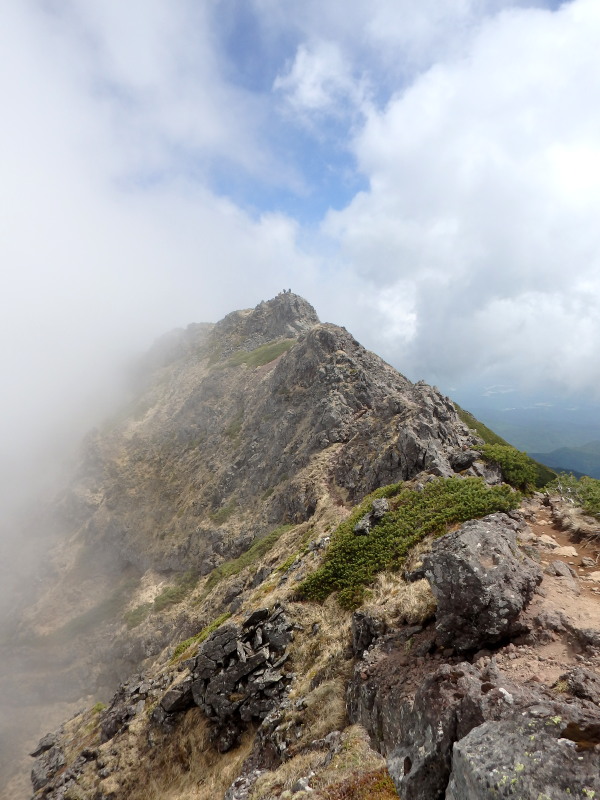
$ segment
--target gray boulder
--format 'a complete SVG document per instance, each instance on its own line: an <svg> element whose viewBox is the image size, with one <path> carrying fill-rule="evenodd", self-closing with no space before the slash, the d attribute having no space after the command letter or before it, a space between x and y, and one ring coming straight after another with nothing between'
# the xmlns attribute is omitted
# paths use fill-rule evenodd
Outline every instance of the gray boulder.
<svg viewBox="0 0 600 800"><path fill-rule="evenodd" d="M597 673L583 667L573 667L564 674L560 676L560 681L566 682L569 692L576 697L590 701L600 707L600 677Z"/></svg>
<svg viewBox="0 0 600 800"><path fill-rule="evenodd" d="M390 508L389 501L385 498L373 499L371 510L364 515L355 525L353 531L355 535L368 535L371 529L377 522L383 518Z"/></svg>
<svg viewBox="0 0 600 800"><path fill-rule="evenodd" d="M439 644L461 651L477 649L497 642L519 631L518 618L531 599L536 587L542 580L541 570L534 562L523 555L517 546L516 535L519 525L507 515L499 513L465 523L460 529L437 540L423 561L425 575L429 581L437 601L436 634Z"/></svg>
<svg viewBox="0 0 600 800"><path fill-rule="evenodd" d="M565 729L559 715L546 720L522 717L515 719L485 722L455 744L452 757L452 776L445 796L446 800L500 800L504 798L527 798L547 800L563 800L568 797L587 798L597 797L600 792L600 753L594 748L581 747L567 736L569 729Z"/></svg>
<svg viewBox="0 0 600 800"><path fill-rule="evenodd" d="M61 769L65 766L66 762L63 750L57 744L42 752L42 754L35 762L31 772L31 781L35 792L36 791L47 785Z"/></svg>

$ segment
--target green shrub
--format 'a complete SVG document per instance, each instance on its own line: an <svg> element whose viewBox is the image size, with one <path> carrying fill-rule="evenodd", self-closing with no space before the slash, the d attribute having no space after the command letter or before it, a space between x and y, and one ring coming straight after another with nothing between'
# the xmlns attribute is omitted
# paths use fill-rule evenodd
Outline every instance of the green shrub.
<svg viewBox="0 0 600 800"><path fill-rule="evenodd" d="M498 511L507 511L517 507L522 497L506 485L489 487L481 478L453 478L432 480L420 491L404 488L399 484L379 489L364 500L346 521L336 529L322 565L300 585L298 592L301 599L323 602L333 591L339 592L338 599L341 606L348 609L356 608L363 600L366 586L371 583L378 572L400 568L410 550L428 534L444 534L449 524L465 521ZM356 536L353 530L359 519L370 510L373 499L385 496L392 498L391 509L371 530L368 536Z"/></svg>
<svg viewBox="0 0 600 800"><path fill-rule="evenodd" d="M231 617L230 612L225 612L199 632L199 633L193 636L177 645L170 660L171 664L175 663L192 645L202 643L212 633L220 627L225 621Z"/></svg>
<svg viewBox="0 0 600 800"><path fill-rule="evenodd" d="M249 549L236 558L225 562L213 569L209 576L201 597L199 602L202 602L220 581L224 579L235 575L261 558L272 548L280 537L286 532L294 527L293 525L281 525L266 536L254 541Z"/></svg>
<svg viewBox="0 0 600 800"><path fill-rule="evenodd" d="M497 464L501 470L503 480L516 488L525 491L531 491L536 484L537 472L535 462L526 454L509 445L489 444L482 447L482 456L486 461Z"/></svg>
<svg viewBox="0 0 600 800"><path fill-rule="evenodd" d="M546 489L550 493L557 493L571 500L587 514L600 518L600 480L585 476L576 479L572 474L560 473L553 482L547 485Z"/></svg>

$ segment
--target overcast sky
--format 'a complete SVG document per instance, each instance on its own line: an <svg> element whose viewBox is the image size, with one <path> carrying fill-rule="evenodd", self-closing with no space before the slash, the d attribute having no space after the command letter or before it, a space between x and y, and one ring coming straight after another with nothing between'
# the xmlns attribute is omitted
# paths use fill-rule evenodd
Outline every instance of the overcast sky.
<svg viewBox="0 0 600 800"><path fill-rule="evenodd" d="M311 300L322 319L342 324L414 380L422 377L445 388L497 384L598 397L600 362L600 71L597 67L600 20L599 0L529 2L514 0L136 0L22 0L3 4L0 32L0 160L2 299L0 352L3 376L0 432L6 454L102 405L113 372L128 354L143 350L162 332L195 321L215 321L234 308L249 307L287 287Z"/></svg>

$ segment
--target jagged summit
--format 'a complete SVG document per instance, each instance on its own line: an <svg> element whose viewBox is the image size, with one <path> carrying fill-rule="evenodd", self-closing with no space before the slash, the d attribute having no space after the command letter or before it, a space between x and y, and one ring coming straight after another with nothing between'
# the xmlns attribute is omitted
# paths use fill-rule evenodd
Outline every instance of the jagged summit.
<svg viewBox="0 0 600 800"><path fill-rule="evenodd" d="M273 340L296 338L319 323L319 319L313 307L304 298L285 290L270 300L259 303L255 308L232 312L214 326L210 336L213 352L218 351L221 357L230 355L235 350L252 350Z"/></svg>
<svg viewBox="0 0 600 800"><path fill-rule="evenodd" d="M235 351L250 351L275 340L296 338L320 322L314 308L302 297L289 291L283 291L270 300L261 302L254 308L233 311L216 323L191 323L186 328L173 330L161 336L140 363L142 383L148 372L179 360L208 354L213 362L228 358Z"/></svg>
<svg viewBox="0 0 600 800"><path fill-rule="evenodd" d="M268 337L272 339L289 336L294 337L319 323L319 319L313 306L302 297L289 291L284 291L267 301L260 302L254 309L250 309L232 312L216 325L216 332L222 335L235 328L237 332L248 337L258 335L264 338Z"/></svg>

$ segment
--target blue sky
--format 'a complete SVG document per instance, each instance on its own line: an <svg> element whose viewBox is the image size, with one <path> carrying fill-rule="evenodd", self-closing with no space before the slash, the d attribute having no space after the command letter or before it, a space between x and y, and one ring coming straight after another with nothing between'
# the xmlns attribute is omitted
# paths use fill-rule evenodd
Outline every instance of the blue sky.
<svg viewBox="0 0 600 800"><path fill-rule="evenodd" d="M414 380L421 378L458 392L499 384L550 397L598 397L600 326L600 73L596 68L600 7L596 0L572 0L566 3L518 0L355 0L102 0L25 0L4 9L0 36L1 160L2 355L7 388L2 399L3 441L22 448L23 428L36 443L44 430L61 431L80 418L81 430L107 405L116 368L166 330L195 321L216 320L234 308L250 307L289 286L312 302L323 320L339 323Z"/></svg>

